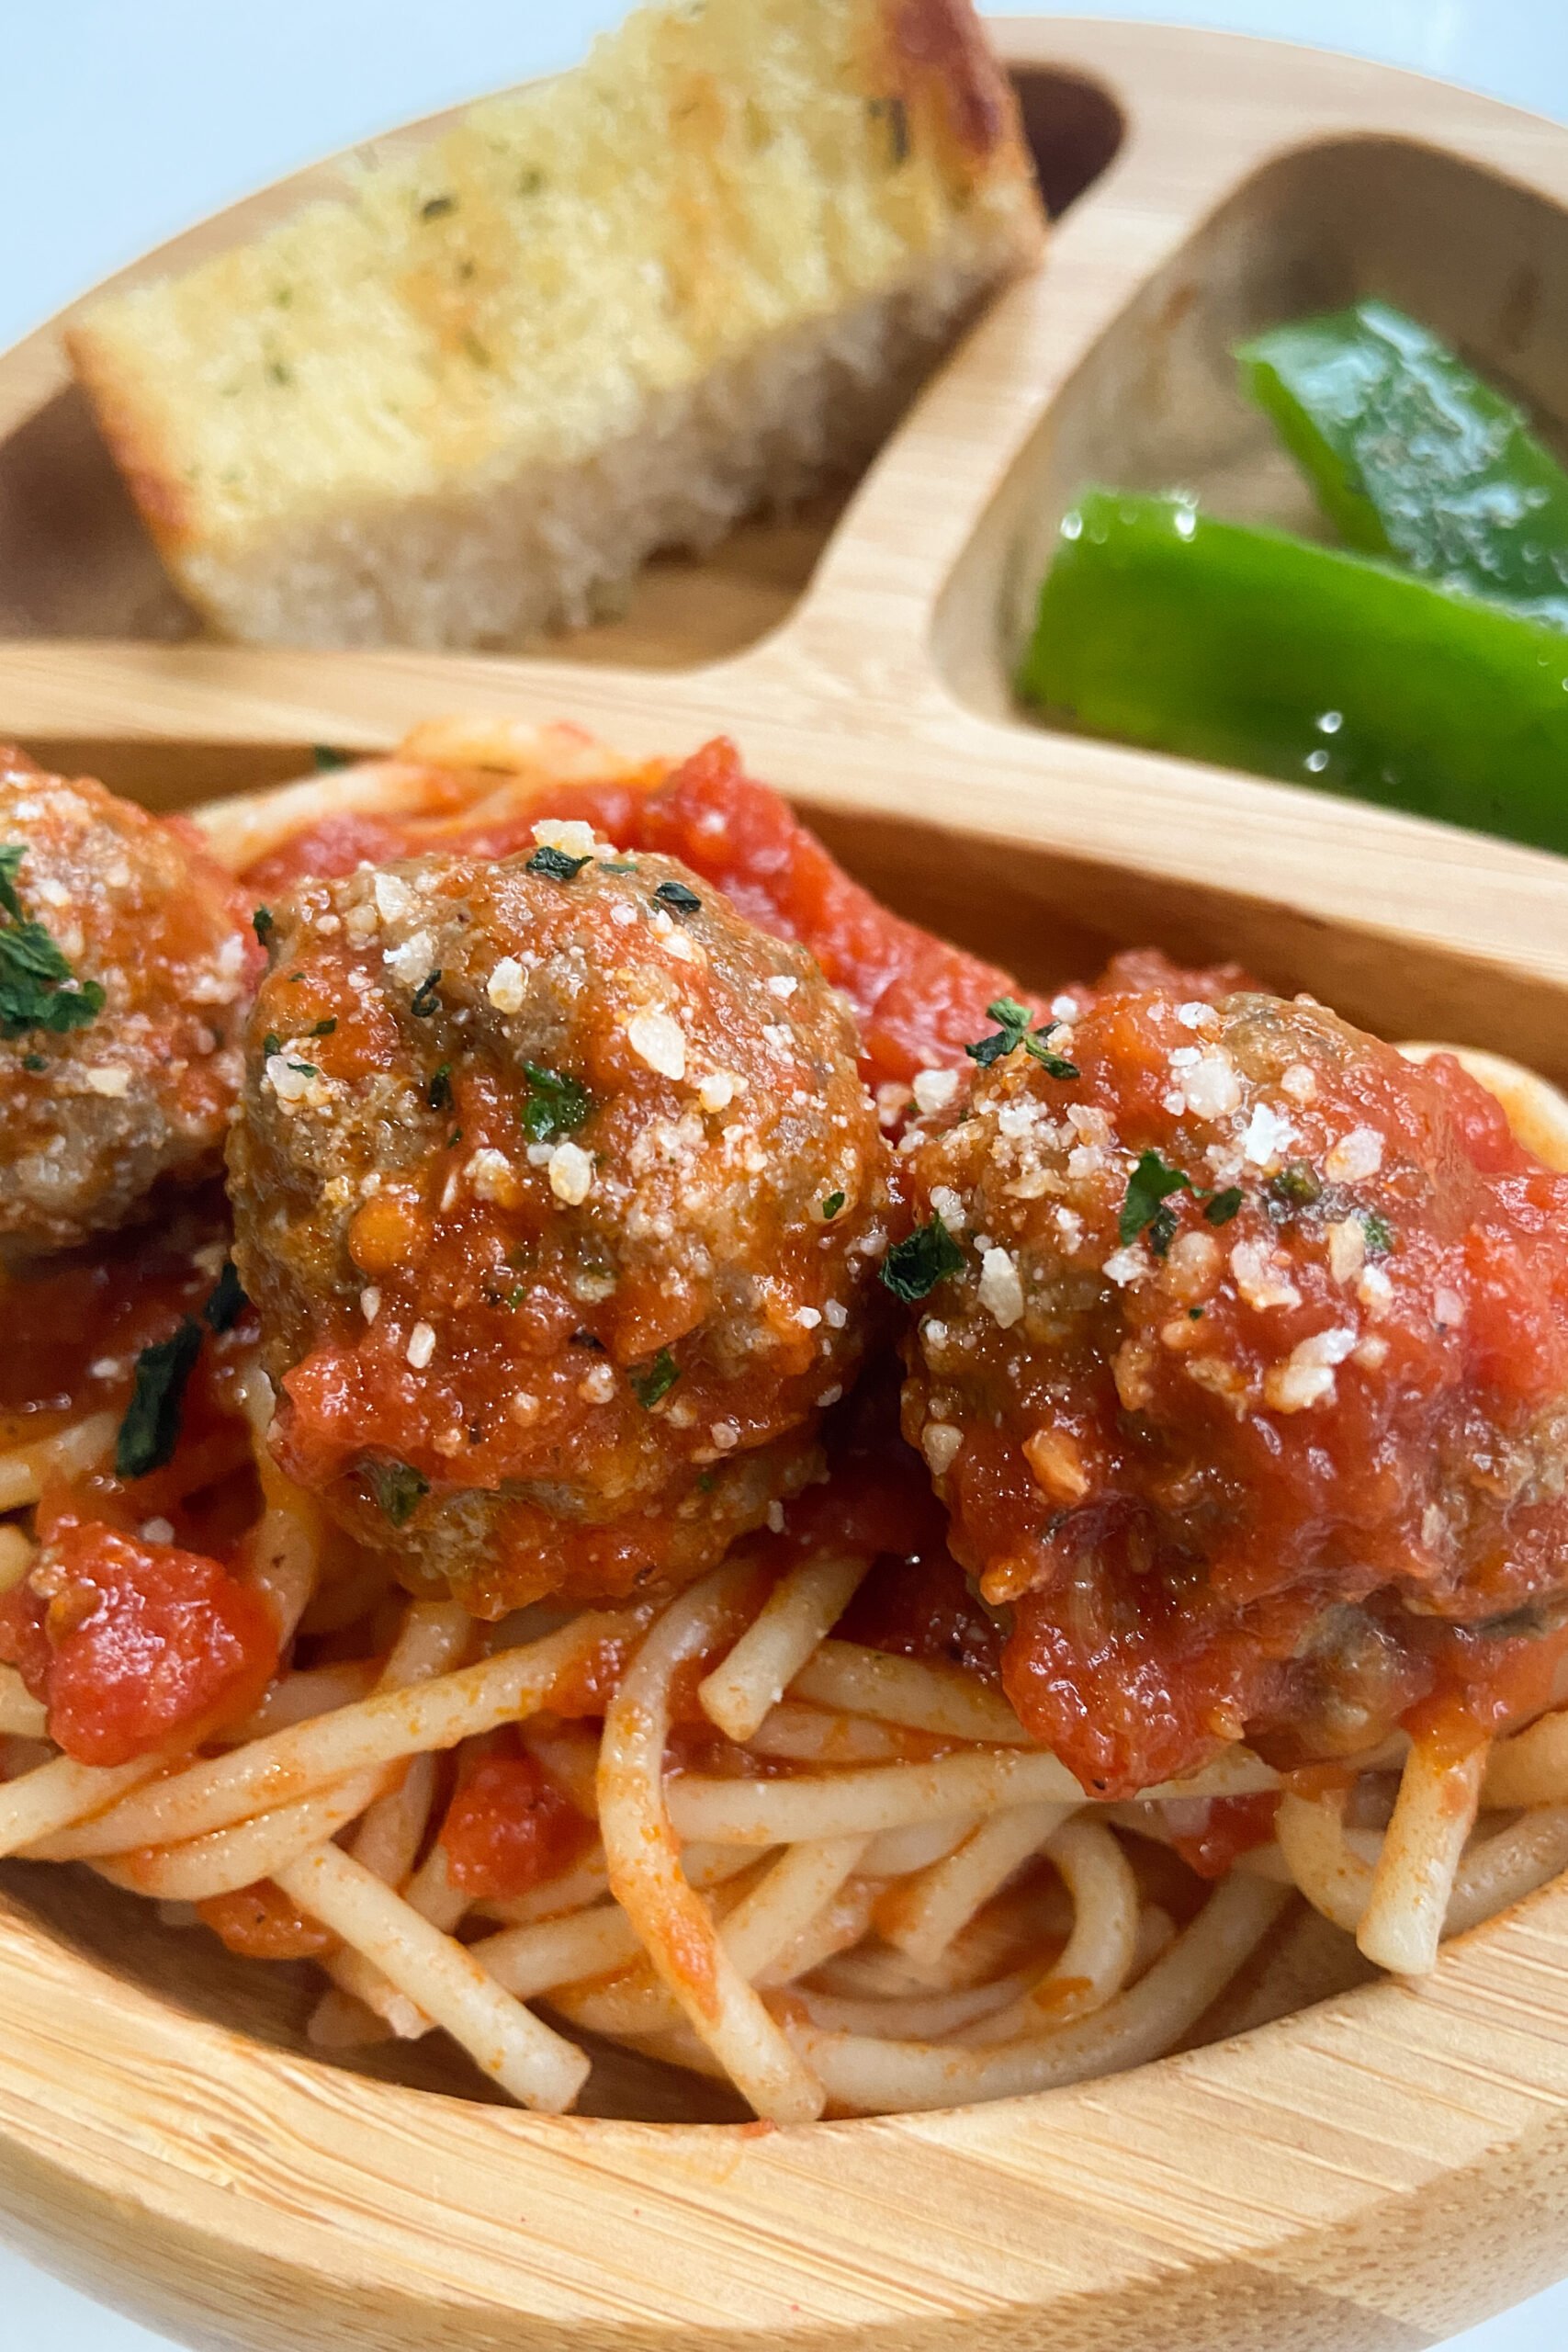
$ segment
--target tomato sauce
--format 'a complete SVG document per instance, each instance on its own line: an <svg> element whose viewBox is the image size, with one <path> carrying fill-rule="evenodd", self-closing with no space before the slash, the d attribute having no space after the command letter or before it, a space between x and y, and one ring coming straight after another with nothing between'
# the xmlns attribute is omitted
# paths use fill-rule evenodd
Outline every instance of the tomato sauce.
<svg viewBox="0 0 1568 2352"><path fill-rule="evenodd" d="M439 1835L452 1883L473 1899L513 1899L558 1876L582 1856L592 1838L592 1828L535 1757L525 1750L480 1756L454 1796Z"/></svg>
<svg viewBox="0 0 1568 2352"><path fill-rule="evenodd" d="M112 1237L96 1245L24 1261L9 1272L0 1291L7 1344L0 1351L0 1446L31 1443L85 1410L121 1409L130 1392L136 1356L143 1347L170 1336L185 1315L199 1315L226 1247L227 1206L215 1190L195 1209L151 1235L144 1229Z"/></svg>
<svg viewBox="0 0 1568 2352"><path fill-rule="evenodd" d="M226 1894L205 1899L195 1906L203 1923L217 1935L228 1950L243 1957L272 1961L319 1959L338 1949L338 1938L299 1911L272 1881L262 1881Z"/></svg>
<svg viewBox="0 0 1568 2352"><path fill-rule="evenodd" d="M1204 1817L1201 1826L1172 1838L1177 1852L1201 1879L1213 1880L1224 1876L1240 1856L1271 1841L1280 1796L1276 1792L1266 1792L1246 1796L1209 1800L1203 1807Z"/></svg>
<svg viewBox="0 0 1568 2352"><path fill-rule="evenodd" d="M933 1493L924 1464L897 1434L897 1390L886 1367L877 1366L837 1414L829 1432L829 1475L825 1483L809 1488L787 1507L781 1553L800 1557L834 1551L870 1555L872 1566L834 1629L839 1638L902 1656L961 1667L994 1686L999 1679L1000 1638L996 1623L976 1599L947 1545L947 1516Z"/></svg>
<svg viewBox="0 0 1568 2352"><path fill-rule="evenodd" d="M123 1533L99 1521L56 1523L41 1560L23 1584L0 1600L0 1656L18 1667L28 1688L48 1708L50 1735L66 1754L84 1763L113 1767L148 1755L181 1753L254 1710L277 1664L277 1627L264 1600L210 1558Z"/></svg>

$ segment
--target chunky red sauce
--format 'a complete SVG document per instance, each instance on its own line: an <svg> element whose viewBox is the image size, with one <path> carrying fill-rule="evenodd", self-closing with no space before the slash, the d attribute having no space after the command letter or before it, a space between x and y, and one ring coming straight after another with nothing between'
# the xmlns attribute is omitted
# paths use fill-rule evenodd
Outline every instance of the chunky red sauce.
<svg viewBox="0 0 1568 2352"><path fill-rule="evenodd" d="M1172 1838L1177 1852L1201 1878L1212 1880L1224 1876L1240 1856L1271 1841L1280 1799L1277 1792L1261 1792L1254 1795L1211 1800L1201 1805L1202 1824Z"/></svg>
<svg viewBox="0 0 1568 2352"><path fill-rule="evenodd" d="M485 1755L477 1761L450 1804L440 1835L451 1882L473 1899L515 1898L559 1875L582 1855L592 1839L592 1827L534 1756L522 1751Z"/></svg>
<svg viewBox="0 0 1568 2352"><path fill-rule="evenodd" d="M48 1706L50 1734L65 1753L85 1763L112 1767L146 1755L184 1751L253 1711L277 1665L277 1629L265 1600L209 1558L90 1522L55 1526L41 1561L24 1584L0 1600L0 1656L18 1666L29 1690Z"/></svg>
<svg viewBox="0 0 1568 2352"><path fill-rule="evenodd" d="M300 1912L272 1881L263 1881L227 1894L204 1900L195 1905L200 1917L230 1951L243 1957L276 1961L321 1958L337 1948L337 1938Z"/></svg>

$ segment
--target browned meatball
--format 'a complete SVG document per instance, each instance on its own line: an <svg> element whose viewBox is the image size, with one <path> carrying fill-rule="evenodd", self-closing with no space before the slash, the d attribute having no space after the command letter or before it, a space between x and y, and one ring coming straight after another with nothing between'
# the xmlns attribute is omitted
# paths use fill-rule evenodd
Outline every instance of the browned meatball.
<svg viewBox="0 0 1568 2352"><path fill-rule="evenodd" d="M1122 1794L1188 1770L1244 1733L1291 1760L1371 1746L1396 1723L1467 1736L1518 1703L1529 1672L1549 1673L1568 1595L1568 1178L1547 1172L1513 1141L1500 1108L1446 1055L1417 1066L1311 1001L1147 987L1127 970L1046 1037L1011 1024L958 1120L910 1149L921 1235L892 1254L888 1272L922 1303L909 1342L904 1421L951 1512L953 1550L1011 1625L1004 1678L1019 1713L1097 1792Z"/></svg>
<svg viewBox="0 0 1568 2352"><path fill-rule="evenodd" d="M888 1206L885 1145L856 1069L853 1024L806 951L763 934L670 859L617 854L569 824L525 859L426 857L301 888L276 914L273 967L253 1016L243 1110L230 1148L239 1261L281 1397L273 1441L282 1462L365 1542L396 1551L412 1581L444 1582L480 1615L547 1595L615 1596L645 1577L696 1574L814 1472L816 1420L856 1369Z"/></svg>
<svg viewBox="0 0 1568 2352"><path fill-rule="evenodd" d="M186 824L155 818L93 783L49 776L17 752L0 750L0 1240L13 1251L67 1246L133 1216L161 1177L190 1182L216 1172L240 1079L239 1028L259 961L244 898Z"/></svg>

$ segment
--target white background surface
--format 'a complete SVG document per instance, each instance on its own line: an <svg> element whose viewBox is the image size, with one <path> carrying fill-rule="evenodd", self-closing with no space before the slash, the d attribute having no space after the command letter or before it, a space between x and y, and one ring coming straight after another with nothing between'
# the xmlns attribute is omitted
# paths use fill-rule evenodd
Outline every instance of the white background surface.
<svg viewBox="0 0 1568 2352"><path fill-rule="evenodd" d="M623 0L0 0L0 85L7 104L0 217L0 348L102 276L209 211L288 171L405 119L573 62L593 32L623 14ZM1469 84L1568 119L1568 0L1189 0L1186 6L1083 6L1082 14L1193 22L1344 48ZM62 2352L164 2352L163 2340L110 2314L0 2249L0 2346ZM1568 2344L1568 2284L1456 2340L1447 2352L1562 2352Z"/></svg>

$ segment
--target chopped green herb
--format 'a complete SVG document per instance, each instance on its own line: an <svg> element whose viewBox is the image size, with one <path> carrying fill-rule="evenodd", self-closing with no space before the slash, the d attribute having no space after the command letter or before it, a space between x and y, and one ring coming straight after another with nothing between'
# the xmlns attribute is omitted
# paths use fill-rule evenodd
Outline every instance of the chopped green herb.
<svg viewBox="0 0 1568 2352"><path fill-rule="evenodd" d="M426 1099L430 1108L438 1112L451 1108L453 1099L451 1078L452 1064L444 1061L435 1070L427 1085Z"/></svg>
<svg viewBox="0 0 1568 2352"><path fill-rule="evenodd" d="M529 873L560 882L571 882L590 861L588 856L574 856L550 845L543 844L527 859L525 870Z"/></svg>
<svg viewBox="0 0 1568 2352"><path fill-rule="evenodd" d="M459 1126L453 1129L446 1139L446 1148L451 1149L455 1148L462 1140L463 1129Z"/></svg>
<svg viewBox="0 0 1568 2352"><path fill-rule="evenodd" d="M320 1073L317 1066L299 1060L292 1060L288 1065L290 1070L311 1079Z"/></svg>
<svg viewBox="0 0 1568 2352"><path fill-rule="evenodd" d="M702 902L698 895L679 880L670 879L658 885L654 893L655 898L674 911L683 915L693 914L700 910Z"/></svg>
<svg viewBox="0 0 1568 2352"><path fill-rule="evenodd" d="M953 1238L940 1215L933 1215L930 1222L888 1250L879 1271L880 1281L897 1298L908 1304L925 1297L940 1283L962 1272L964 1261L962 1250Z"/></svg>
<svg viewBox="0 0 1568 2352"><path fill-rule="evenodd" d="M414 1018L431 1018L438 1008L439 1001L437 991L442 974L442 970L438 967L430 973L415 993L411 1002L411 1012Z"/></svg>
<svg viewBox="0 0 1568 2352"><path fill-rule="evenodd" d="M1187 1310L1189 1319L1195 1321L1203 1319L1205 1310L1200 1306L1193 1306Z"/></svg>
<svg viewBox="0 0 1568 2352"><path fill-rule="evenodd" d="M505 1303L509 1308L515 1310L523 1302L526 1295L526 1286L520 1283L513 1287L507 1296Z"/></svg>
<svg viewBox="0 0 1568 2352"><path fill-rule="evenodd" d="M1130 1178L1118 1220L1118 1235L1123 1246L1130 1246L1147 1228L1152 1248L1158 1257L1166 1254L1176 1229L1175 1212L1166 1204L1170 1193L1191 1189L1190 1181L1184 1172L1167 1165L1156 1150L1145 1150Z"/></svg>
<svg viewBox="0 0 1568 2352"><path fill-rule="evenodd" d="M714 1490L716 1482L713 1474L709 1471L705 1471L700 1474L696 1482L698 1490L705 1494L710 1493Z"/></svg>
<svg viewBox="0 0 1568 2352"><path fill-rule="evenodd" d="M1233 1218L1243 1204L1244 1195L1240 1188L1233 1186L1216 1193L1206 1204L1203 1210L1205 1220L1214 1227L1223 1226Z"/></svg>
<svg viewBox="0 0 1568 2352"><path fill-rule="evenodd" d="M346 751L321 743L312 745L312 756L315 768L318 772L328 772L343 768L352 764L354 755Z"/></svg>
<svg viewBox="0 0 1568 2352"><path fill-rule="evenodd" d="M223 1333L231 1329L248 1302L232 1259L226 1259L214 1287L205 1303L202 1312L209 1328L216 1333Z"/></svg>
<svg viewBox="0 0 1568 2352"><path fill-rule="evenodd" d="M263 1053L265 1057L270 1057L281 1053L281 1040L277 1033L269 1031L263 1038Z"/></svg>
<svg viewBox="0 0 1568 2352"><path fill-rule="evenodd" d="M274 356L267 363L267 373L270 379L280 386L287 386L293 381L293 371L282 358Z"/></svg>
<svg viewBox="0 0 1568 2352"><path fill-rule="evenodd" d="M681 1376L681 1370L667 1347L661 1348L647 1366L632 1370L628 1374L628 1381L638 1401L645 1409L651 1409L668 1394Z"/></svg>
<svg viewBox="0 0 1568 2352"><path fill-rule="evenodd" d="M821 1213L824 1222L831 1222L842 1209L845 1200L845 1193L840 1189L826 1196L821 1203Z"/></svg>
<svg viewBox="0 0 1568 2352"><path fill-rule="evenodd" d="M329 1016L320 1020L305 1034L313 1037L323 1037L333 1034L337 1025L336 1017Z"/></svg>
<svg viewBox="0 0 1568 2352"><path fill-rule="evenodd" d="M38 1028L57 1035L88 1025L105 1005L102 987L93 980L63 987L74 979L70 964L44 926L25 914L15 887L19 867L28 853L25 842L0 846L0 905L9 921L0 932L0 1031L12 1037Z"/></svg>
<svg viewBox="0 0 1568 2352"><path fill-rule="evenodd" d="M987 1016L1002 1024L998 1033L965 1046L966 1054L982 1067L988 1068L1018 1046L1027 1031L1030 1019L1029 1009L1010 997L1002 997L987 1005Z"/></svg>
<svg viewBox="0 0 1568 2352"><path fill-rule="evenodd" d="M1048 1028L1022 1039L1023 1047L1045 1070L1049 1076L1063 1081L1076 1080L1080 1075L1079 1067L1052 1051L1043 1041L1051 1033Z"/></svg>
<svg viewBox="0 0 1568 2352"><path fill-rule="evenodd" d="M10 1037L36 1029L59 1035L89 1025L105 1005L104 992L99 983L88 981L68 990L58 984L70 977L69 966L40 925L31 924L0 932L0 1029ZM42 945L48 948L52 964L47 982L36 967L42 959Z"/></svg>
<svg viewBox="0 0 1568 2352"><path fill-rule="evenodd" d="M1384 1256L1393 1250L1396 1238L1394 1228L1377 1212L1366 1211L1359 1214L1367 1253L1373 1258Z"/></svg>
<svg viewBox="0 0 1568 2352"><path fill-rule="evenodd" d="M1310 1206L1320 1198L1323 1189L1322 1180L1306 1162L1296 1161L1287 1164L1270 1181L1268 1189L1273 1200L1288 1208Z"/></svg>
<svg viewBox="0 0 1568 2352"><path fill-rule="evenodd" d="M253 914L252 922L258 943L265 945L276 926L275 918L270 909L264 905L257 908Z"/></svg>
<svg viewBox="0 0 1568 2352"><path fill-rule="evenodd" d="M440 194L425 200L421 207L421 218L428 222L451 213L456 209L457 199L452 194Z"/></svg>
<svg viewBox="0 0 1568 2352"><path fill-rule="evenodd" d="M592 1097L573 1077L525 1061L522 1066L528 1083L528 1093L521 1112L521 1124L530 1141L537 1143L553 1142L582 1126L593 1108Z"/></svg>
<svg viewBox="0 0 1568 2352"><path fill-rule="evenodd" d="M202 1344L201 1326L187 1315L170 1337L141 1349L136 1362L133 1390L116 1438L115 1475L125 1480L138 1479L168 1464L179 1440L184 1393Z"/></svg>
<svg viewBox="0 0 1568 2352"><path fill-rule="evenodd" d="M34 1073L43 1072L50 1068L48 1057L35 1051L29 1051L22 1057L24 1069Z"/></svg>
<svg viewBox="0 0 1568 2352"><path fill-rule="evenodd" d="M403 1528L430 1487L427 1479L411 1465L400 1461L366 1463L365 1473L378 1507L393 1528Z"/></svg>
<svg viewBox="0 0 1568 2352"><path fill-rule="evenodd" d="M28 845L24 843L10 843L0 847L0 907L16 923L28 921L17 893L16 881L20 865L28 854Z"/></svg>
<svg viewBox="0 0 1568 2352"><path fill-rule="evenodd" d="M1051 1050L1045 1042L1059 1023L1046 1023L1031 1035L1028 1027L1032 1017L1028 1008L1009 996L992 1001L987 1007L988 1016L1001 1024L998 1032L964 1047L967 1055L983 1068L989 1068L1021 1046L1054 1078L1066 1080L1076 1080L1080 1074L1078 1068Z"/></svg>

